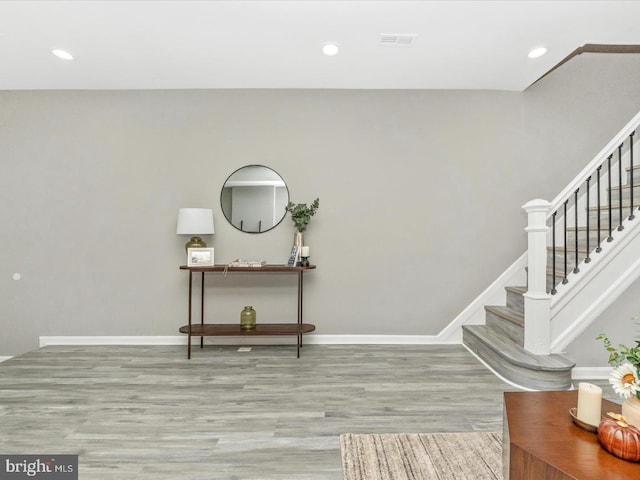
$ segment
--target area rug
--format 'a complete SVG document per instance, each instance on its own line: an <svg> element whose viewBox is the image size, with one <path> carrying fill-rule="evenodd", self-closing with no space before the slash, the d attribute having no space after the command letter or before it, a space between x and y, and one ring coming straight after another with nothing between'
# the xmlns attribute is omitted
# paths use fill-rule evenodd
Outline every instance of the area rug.
<svg viewBox="0 0 640 480"><path fill-rule="evenodd" d="M502 480L502 437L500 433L486 432L464 433L394 434L341 434L340 439L344 480Z"/></svg>

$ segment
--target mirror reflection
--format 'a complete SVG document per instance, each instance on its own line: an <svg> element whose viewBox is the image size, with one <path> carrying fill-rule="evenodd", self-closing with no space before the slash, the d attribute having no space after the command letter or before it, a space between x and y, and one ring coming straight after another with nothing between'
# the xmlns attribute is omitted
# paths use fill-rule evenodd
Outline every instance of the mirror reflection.
<svg viewBox="0 0 640 480"><path fill-rule="evenodd" d="M249 165L238 169L229 176L223 185L220 198L222 211L227 220L236 228L246 233L261 233L270 230L282 221L286 213L285 208L289 201L289 194L287 186L281 176L270 168L260 165Z"/></svg>

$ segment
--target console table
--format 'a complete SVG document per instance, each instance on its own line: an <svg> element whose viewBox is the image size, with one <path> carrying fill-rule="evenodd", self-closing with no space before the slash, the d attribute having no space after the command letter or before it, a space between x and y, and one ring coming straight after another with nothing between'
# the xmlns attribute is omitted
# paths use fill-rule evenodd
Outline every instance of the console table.
<svg viewBox="0 0 640 480"><path fill-rule="evenodd" d="M200 348L204 346L204 336L226 336L295 335L297 339L297 356L299 359L302 345L302 335L316 330L314 325L303 323L303 276L306 271L316 269L315 265L305 266L267 265L260 267L230 267L226 265L204 266L190 266L182 265L179 269L189 271L188 324L179 328L179 332L188 335L187 358L191 359L191 336L200 336ZM247 330L241 329L239 323L216 324L204 323L204 282L205 274L214 272L231 274L239 272L253 274L275 273L286 274L296 274L298 279L297 286L297 323L258 323L254 329ZM201 273L200 290L201 294L200 303L200 324L193 324L192 319L193 273Z"/></svg>
<svg viewBox="0 0 640 480"><path fill-rule="evenodd" d="M568 410L577 406L577 390L567 391L525 392L504 392L503 452L504 480L640 480L640 463L633 463L620 459L609 453L600 446L596 433L589 432L574 424ZM621 406L605 399L602 403L602 413L612 412L619 413Z"/></svg>

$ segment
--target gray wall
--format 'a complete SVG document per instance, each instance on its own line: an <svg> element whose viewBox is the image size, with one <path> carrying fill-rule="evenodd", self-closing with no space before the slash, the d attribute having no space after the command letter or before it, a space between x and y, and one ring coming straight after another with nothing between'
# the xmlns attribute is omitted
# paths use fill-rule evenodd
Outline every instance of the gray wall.
<svg viewBox="0 0 640 480"><path fill-rule="evenodd" d="M229 174L244 164L264 164L277 170L288 184L292 201L309 203L318 196L322 205L304 235L318 269L306 276L305 317L322 334L437 334L526 249L522 204L535 197L552 199L640 108L640 58L634 55L588 55L576 58L523 93L486 91L366 91L302 90L132 91L36 91L0 92L0 265L1 317L0 355L15 355L38 346L39 335L175 335L186 318L187 273L177 270L184 261L184 238L174 235L178 207L213 207L217 233L207 239L219 264L241 257L286 263L295 229L289 219L261 236L239 232L225 221L219 206L220 187ZM284 276L208 278L217 288L206 298L210 320L237 322L242 305L254 304L260 321L293 320L295 313L295 279Z"/></svg>

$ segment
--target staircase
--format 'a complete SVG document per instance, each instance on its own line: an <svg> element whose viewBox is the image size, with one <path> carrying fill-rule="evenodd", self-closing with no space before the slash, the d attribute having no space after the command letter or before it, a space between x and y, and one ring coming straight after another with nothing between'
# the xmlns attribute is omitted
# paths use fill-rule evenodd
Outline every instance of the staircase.
<svg viewBox="0 0 640 480"><path fill-rule="evenodd" d="M639 113L552 203L546 202L550 209L547 216L548 234L530 221L528 231L541 232L533 244L529 234L529 251L538 250L536 277L529 271L528 276L529 292L527 286L504 286L506 301L504 305L484 305L484 324L462 325L463 343L495 371L507 380L522 387L538 390L559 390L572 388L571 372L576 363L557 352L575 337L576 319L593 320L597 315L581 315L576 309L599 311L592 305L600 296L587 293L596 283L595 276L616 265L616 257L624 257L615 251L629 248L625 262L618 261L618 269L614 276L628 277L632 259L636 257L640 240L640 209L640 165L634 165L633 147L640 151L640 145L634 138L635 129L640 126ZM534 324L535 335L547 336L548 354L535 354L525 347L525 324ZM525 301L533 302L535 312L525 317ZM571 293L571 289L582 282L579 293ZM606 181L600 184L601 170L606 172ZM547 312L541 315L539 305L546 306ZM546 329L540 329L541 322L547 322ZM530 266L535 255L528 256ZM594 182L597 177L600 194ZM565 308L574 300L575 306ZM546 259L544 247L546 239Z"/></svg>
<svg viewBox="0 0 640 480"><path fill-rule="evenodd" d="M463 325L463 343L501 376L517 385L536 390L563 390L571 387L571 371L575 363L559 354L543 355L535 355L524 349L524 306L523 295L528 288L521 286L506 287L506 306L485 306L486 325Z"/></svg>

